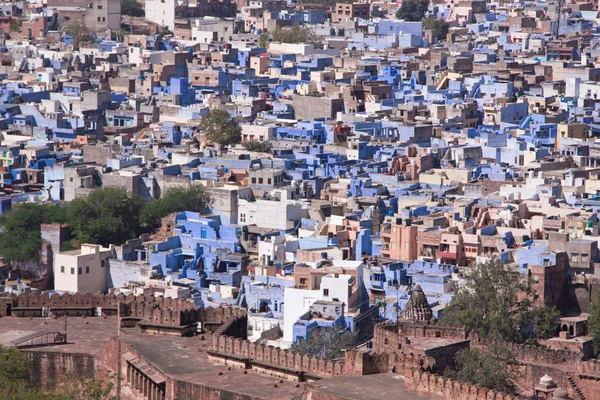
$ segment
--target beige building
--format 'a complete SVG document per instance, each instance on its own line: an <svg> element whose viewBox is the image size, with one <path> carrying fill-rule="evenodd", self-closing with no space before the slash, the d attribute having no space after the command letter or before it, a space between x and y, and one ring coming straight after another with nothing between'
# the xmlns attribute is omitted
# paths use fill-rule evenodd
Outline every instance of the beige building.
<svg viewBox="0 0 600 400"><path fill-rule="evenodd" d="M561 139L564 138L575 140L587 141L589 134L589 128L587 124L579 123L568 123L564 124L558 124L558 129L556 141L556 150L561 150Z"/></svg>
<svg viewBox="0 0 600 400"><path fill-rule="evenodd" d="M55 254L54 261L54 274L55 290L63 291L84 293L88 292L93 293L107 291L107 277L108 259L111 254L111 249L99 246L101 245L83 244L79 250L68 251Z"/></svg>

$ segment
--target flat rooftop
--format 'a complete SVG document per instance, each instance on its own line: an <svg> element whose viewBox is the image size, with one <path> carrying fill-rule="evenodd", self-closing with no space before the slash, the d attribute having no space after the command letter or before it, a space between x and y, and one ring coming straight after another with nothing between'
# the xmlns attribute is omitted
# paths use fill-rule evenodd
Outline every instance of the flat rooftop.
<svg viewBox="0 0 600 400"><path fill-rule="evenodd" d="M354 376L346 376L333 378L306 384L307 388L313 388L313 391L325 394L330 394L337 397L352 400L426 400L431 398L426 397L404 389L404 376L393 374L374 374L376 375Z"/></svg>
<svg viewBox="0 0 600 400"><path fill-rule="evenodd" d="M178 380L200 385L224 392L238 393L253 399L271 399L275 400L301 398L305 385L257 373L210 362L207 351L213 343L209 334L204 336L206 340L202 340L201 336L189 337L181 337L143 334L134 328L124 328L119 339L145 362L165 374ZM26 351L86 354L100 356L109 340L117 335L117 317L110 317L106 319L98 317L67 317L68 344L29 348ZM14 346L11 342L42 331L64 331L64 318L51 319L43 318L27 318L7 317L0 319L0 345L10 347Z"/></svg>

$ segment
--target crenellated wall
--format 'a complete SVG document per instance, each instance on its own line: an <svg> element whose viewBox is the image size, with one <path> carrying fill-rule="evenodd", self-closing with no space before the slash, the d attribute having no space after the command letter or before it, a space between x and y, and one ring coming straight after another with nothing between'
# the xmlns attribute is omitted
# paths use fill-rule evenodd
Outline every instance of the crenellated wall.
<svg viewBox="0 0 600 400"><path fill-rule="evenodd" d="M515 396L497 391L479 387L426 372L421 372L415 369L405 375L405 389L410 390L422 395L429 396L430 398L444 400L450 399L457 400L525 400L525 397Z"/></svg>
<svg viewBox="0 0 600 400"><path fill-rule="evenodd" d="M136 317L148 324L175 326L183 326L201 323L205 331L214 332L222 325L237 318L245 318L246 313L243 309L232 307L207 308L197 307L192 303L184 300L178 299L159 297L152 295L131 296L98 293L94 294L89 293L61 294L55 293L49 294L44 292L0 297L0 317L7 317L10 304L11 316L22 317L41 317L47 315L59 316L63 315L76 316L84 315L91 316L102 315L107 316L116 315L120 303L120 317Z"/></svg>
<svg viewBox="0 0 600 400"><path fill-rule="evenodd" d="M301 381L328 378L344 375L344 361L328 360L322 358L265 345L229 336L213 334L213 350L209 353L212 360L223 363L227 365L256 370L270 375L282 377L291 380Z"/></svg>

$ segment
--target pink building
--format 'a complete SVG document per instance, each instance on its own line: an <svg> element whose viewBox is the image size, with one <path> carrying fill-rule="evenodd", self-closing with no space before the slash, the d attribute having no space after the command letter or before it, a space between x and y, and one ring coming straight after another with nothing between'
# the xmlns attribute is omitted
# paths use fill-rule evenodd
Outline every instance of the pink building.
<svg viewBox="0 0 600 400"><path fill-rule="evenodd" d="M392 224L384 224L381 231L382 243L381 253L382 257L398 260L411 262L417 259L418 251L418 226L411 226L411 221L407 219L403 221L398 217Z"/></svg>

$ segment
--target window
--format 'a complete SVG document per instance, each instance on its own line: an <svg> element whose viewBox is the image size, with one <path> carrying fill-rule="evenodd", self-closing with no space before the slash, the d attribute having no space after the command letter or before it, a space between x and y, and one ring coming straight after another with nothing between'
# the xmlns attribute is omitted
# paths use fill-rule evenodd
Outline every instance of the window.
<svg viewBox="0 0 600 400"><path fill-rule="evenodd" d="M98 19L98 22L101 22L101 17L98 17L97 21Z"/></svg>
<svg viewBox="0 0 600 400"><path fill-rule="evenodd" d="M86 274L89 274L90 270L90 267L88 266L86 266Z"/></svg>
<svg viewBox="0 0 600 400"><path fill-rule="evenodd" d="M323 312L327 312L327 307L324 306L323 308Z"/></svg>
<svg viewBox="0 0 600 400"><path fill-rule="evenodd" d="M63 266L61 266L61 273L64 273L65 271L65 267Z"/></svg>
<svg viewBox="0 0 600 400"><path fill-rule="evenodd" d="M254 176L252 179L252 184L256 184L256 179Z"/></svg>
<svg viewBox="0 0 600 400"><path fill-rule="evenodd" d="M323 291L324 296L329 296L329 289L324 289L324 293Z"/></svg>
<svg viewBox="0 0 600 400"><path fill-rule="evenodd" d="M258 181L259 184L263 184L263 178L259 178Z"/></svg>
<svg viewBox="0 0 600 400"><path fill-rule="evenodd" d="M71 274L74 275L75 273L75 269L73 268L71 268Z"/></svg>
<svg viewBox="0 0 600 400"><path fill-rule="evenodd" d="M103 6L102 5L98 5L97 8L98 9L103 9Z"/></svg>
<svg viewBox="0 0 600 400"><path fill-rule="evenodd" d="M101 267L105 267L106 260L101 260L100 265L101 263Z"/></svg>
<svg viewBox="0 0 600 400"><path fill-rule="evenodd" d="M105 22L106 20L106 18L104 17L102 17L102 22Z"/></svg>
<svg viewBox="0 0 600 400"><path fill-rule="evenodd" d="M272 183L272 179L270 178L268 178L268 184L271 185Z"/></svg>
<svg viewBox="0 0 600 400"><path fill-rule="evenodd" d="M300 284L304 285L305 283L306 285L306 278L300 278Z"/></svg>
<svg viewBox="0 0 600 400"><path fill-rule="evenodd" d="M82 275L82 267L78 267L78 275Z"/></svg>
<svg viewBox="0 0 600 400"><path fill-rule="evenodd" d="M246 215L242 213L241 215L240 213L240 222L245 223L246 221Z"/></svg>

